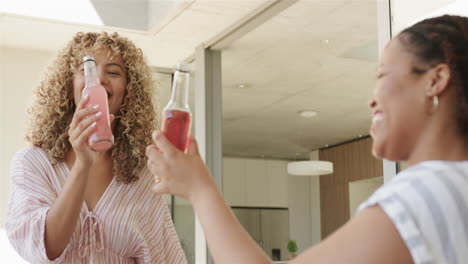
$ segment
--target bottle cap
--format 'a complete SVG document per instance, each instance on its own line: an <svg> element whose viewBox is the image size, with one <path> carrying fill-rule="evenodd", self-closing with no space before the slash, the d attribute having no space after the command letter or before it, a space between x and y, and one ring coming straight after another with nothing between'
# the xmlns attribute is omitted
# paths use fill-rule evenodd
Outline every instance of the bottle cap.
<svg viewBox="0 0 468 264"><path fill-rule="evenodd" d="M96 62L95 61L95 60L93 56L84 56L83 58L83 62L92 61Z"/></svg>

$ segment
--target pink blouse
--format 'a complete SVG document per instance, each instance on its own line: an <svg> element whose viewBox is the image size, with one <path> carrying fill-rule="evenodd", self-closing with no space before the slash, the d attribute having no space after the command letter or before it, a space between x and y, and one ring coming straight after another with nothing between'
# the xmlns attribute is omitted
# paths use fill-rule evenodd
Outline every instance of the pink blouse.
<svg viewBox="0 0 468 264"><path fill-rule="evenodd" d="M12 245L23 258L32 263L149 263L168 264L187 263L175 231L168 208L163 197L151 191L152 177L148 170L144 170L139 180L129 184L119 183L113 179L96 205L94 211L89 211L84 201L77 226L68 244L63 252L59 257L52 261L46 256L44 240L45 219L49 209L57 198L70 172L65 162L59 162L56 166L50 163L45 152L41 149L36 147L29 147L18 152L13 159L11 169L11 192L9 200L6 227L7 234Z"/></svg>

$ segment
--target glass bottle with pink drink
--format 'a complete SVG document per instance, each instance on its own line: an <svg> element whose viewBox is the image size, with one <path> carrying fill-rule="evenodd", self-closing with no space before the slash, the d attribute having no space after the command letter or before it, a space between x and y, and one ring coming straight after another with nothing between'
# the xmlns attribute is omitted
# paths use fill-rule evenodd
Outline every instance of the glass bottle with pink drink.
<svg viewBox="0 0 468 264"><path fill-rule="evenodd" d="M88 144L93 151L100 152L104 152L111 148L114 142L114 137L110 125L108 98L108 94L104 87L100 83L97 72L95 60L93 56L85 56L83 59L85 79L85 86L82 92L82 96L89 95L89 99L85 107L99 105L99 110L102 114L101 118L97 120L95 130L90 136L88 140Z"/></svg>
<svg viewBox="0 0 468 264"><path fill-rule="evenodd" d="M169 102L163 110L161 130L163 134L167 137L169 141L179 149L185 152L189 143L189 137L191 126L192 117L188 103L189 83L190 73L187 69L187 65L182 65L178 64L176 68L173 81L171 97Z"/></svg>

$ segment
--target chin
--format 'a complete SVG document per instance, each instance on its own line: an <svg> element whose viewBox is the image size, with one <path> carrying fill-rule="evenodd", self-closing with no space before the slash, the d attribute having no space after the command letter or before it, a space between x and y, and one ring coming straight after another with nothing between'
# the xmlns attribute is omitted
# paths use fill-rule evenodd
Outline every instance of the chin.
<svg viewBox="0 0 468 264"><path fill-rule="evenodd" d="M387 154L385 150L385 145L383 141L372 137L372 144L371 148L372 154L375 158L380 159L388 159Z"/></svg>
<svg viewBox="0 0 468 264"><path fill-rule="evenodd" d="M385 159L385 157L383 157L382 153L374 148L373 146L372 148L372 154L375 158L380 159Z"/></svg>
<svg viewBox="0 0 468 264"><path fill-rule="evenodd" d="M389 161L393 161L397 162L398 161L405 160L404 156L398 148L396 149L390 149L383 144L383 143L378 144L380 143L374 141L372 145L372 153L375 158L388 160Z"/></svg>

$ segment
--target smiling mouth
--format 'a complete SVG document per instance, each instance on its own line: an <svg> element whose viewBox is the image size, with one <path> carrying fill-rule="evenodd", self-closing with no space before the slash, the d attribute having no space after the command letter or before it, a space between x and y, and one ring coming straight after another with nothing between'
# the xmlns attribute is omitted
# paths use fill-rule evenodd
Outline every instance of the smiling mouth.
<svg viewBox="0 0 468 264"><path fill-rule="evenodd" d="M379 113L379 114L374 115L372 119L372 123L376 123L382 120L383 119L382 114Z"/></svg>

